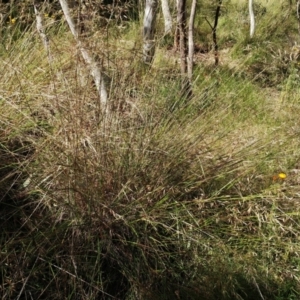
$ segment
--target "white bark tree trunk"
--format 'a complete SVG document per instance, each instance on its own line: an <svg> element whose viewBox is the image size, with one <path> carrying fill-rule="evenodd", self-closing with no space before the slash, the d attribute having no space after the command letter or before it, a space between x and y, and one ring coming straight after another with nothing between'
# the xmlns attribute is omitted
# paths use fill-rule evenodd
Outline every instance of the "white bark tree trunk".
<svg viewBox="0 0 300 300"><path fill-rule="evenodd" d="M168 0L161 0L162 10L164 19L165 31L165 35L171 33L172 29L172 19L169 6Z"/></svg>
<svg viewBox="0 0 300 300"><path fill-rule="evenodd" d="M143 61L148 64L149 64L153 61L155 50L155 37L154 39L155 31L155 26L156 16L157 12L158 0L146 0L144 19L143 26L143 37L144 41L143 50Z"/></svg>
<svg viewBox="0 0 300 300"><path fill-rule="evenodd" d="M298 22L298 31L300 35L300 0L297 0L296 7L297 16Z"/></svg>
<svg viewBox="0 0 300 300"><path fill-rule="evenodd" d="M177 51L179 47L179 38L180 40L179 35L179 16L178 12L179 2L181 0L176 0L177 17L176 24L175 32L174 37L174 50Z"/></svg>
<svg viewBox="0 0 300 300"><path fill-rule="evenodd" d="M188 78L191 84L192 80L193 70L193 66L194 46L194 23L196 10L196 6L197 0L193 0L192 3L190 16L189 20L188 37L188 57L187 62L188 74Z"/></svg>
<svg viewBox="0 0 300 300"><path fill-rule="evenodd" d="M84 60L89 67L90 68L90 72L94 80L100 99L101 109L104 114L109 112L107 91L104 80L104 77L101 71L100 67L97 63L93 58L81 41L80 41L78 33L76 29L75 24L71 16L68 4L66 0L59 0L64 14L67 22L72 33L77 43L77 45L81 53Z"/></svg>
<svg viewBox="0 0 300 300"><path fill-rule="evenodd" d="M187 73L187 45L186 18L186 0L178 0L177 3L177 23L179 35L180 58L181 70L182 75Z"/></svg>
<svg viewBox="0 0 300 300"><path fill-rule="evenodd" d="M250 23L250 37L252 38L254 34L255 28L255 20L253 8L253 0L249 0L249 7Z"/></svg>
<svg viewBox="0 0 300 300"><path fill-rule="evenodd" d="M50 49L49 40L45 32L44 27L43 16L40 10L40 7L41 3L39 3L35 0L33 2L34 10L36 18L36 27L39 34L44 45L46 51L48 55L49 60L51 61L51 56Z"/></svg>

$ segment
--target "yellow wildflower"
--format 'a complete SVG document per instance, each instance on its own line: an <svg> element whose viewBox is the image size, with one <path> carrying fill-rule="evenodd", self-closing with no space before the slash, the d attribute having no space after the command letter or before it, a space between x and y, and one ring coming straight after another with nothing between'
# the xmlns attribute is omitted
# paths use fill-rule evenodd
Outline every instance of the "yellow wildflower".
<svg viewBox="0 0 300 300"><path fill-rule="evenodd" d="M16 22L16 18L11 18L13 17L9 16L9 23L11 24L15 24Z"/></svg>
<svg viewBox="0 0 300 300"><path fill-rule="evenodd" d="M282 179L286 179L287 175L286 174L281 172L281 173L278 174L278 178Z"/></svg>
<svg viewBox="0 0 300 300"><path fill-rule="evenodd" d="M285 180L287 176L285 173L281 172L273 176L273 181L280 180Z"/></svg>

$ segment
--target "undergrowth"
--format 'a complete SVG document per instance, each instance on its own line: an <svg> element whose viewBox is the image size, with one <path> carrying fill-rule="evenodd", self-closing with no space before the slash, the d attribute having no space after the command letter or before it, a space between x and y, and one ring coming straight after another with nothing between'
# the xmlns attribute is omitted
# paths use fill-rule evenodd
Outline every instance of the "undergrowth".
<svg viewBox="0 0 300 300"><path fill-rule="evenodd" d="M141 66L135 23L125 28L111 29L111 39L97 33L98 40L89 37L92 51L99 49L105 54L104 66L110 79L111 116L103 118L93 83L68 31L60 24L53 33L49 28L52 56L50 61L32 27L15 39L7 39L1 50L0 112L1 116L0 139L0 209L1 234L0 293L2 299L255 299L298 299L300 291L299 280L299 184L300 178L297 79L297 63L289 63L289 72L281 74L281 89L274 88L274 66L266 65L272 82L262 81L252 74L255 63L249 61L249 55L263 61L266 49L260 50L258 39L246 42L252 50L244 57L235 49L224 59L225 63L216 69L200 58L196 63L192 99L185 98L180 88L181 77L176 62L176 55L160 46L151 70Z"/></svg>

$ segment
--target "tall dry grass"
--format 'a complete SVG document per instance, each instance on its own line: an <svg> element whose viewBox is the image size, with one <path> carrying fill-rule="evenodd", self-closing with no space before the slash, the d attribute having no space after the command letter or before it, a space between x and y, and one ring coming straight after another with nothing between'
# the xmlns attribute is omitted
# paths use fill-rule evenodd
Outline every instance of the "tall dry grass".
<svg viewBox="0 0 300 300"><path fill-rule="evenodd" d="M103 118L95 89L71 36L62 23L50 36L53 61L49 61L33 29L23 33L15 26L7 35L7 42L1 51L1 140L1 241L1 278L0 291L2 299L200 299L296 299L299 292L299 194L297 96L289 90L263 89L254 83L253 77L241 76L240 72L224 65L216 71L201 62L195 76L193 99L188 101L180 92L180 76L173 56L165 54L165 49L158 49L153 68L149 70L140 66L140 55L137 39L136 24L124 28L107 27L108 38L100 34L89 37L90 50L101 53L110 83L110 99L113 112L109 118ZM287 95L293 95L293 103L286 103ZM285 179L280 178L279 173L288 175ZM246 66L238 61L239 68Z"/></svg>

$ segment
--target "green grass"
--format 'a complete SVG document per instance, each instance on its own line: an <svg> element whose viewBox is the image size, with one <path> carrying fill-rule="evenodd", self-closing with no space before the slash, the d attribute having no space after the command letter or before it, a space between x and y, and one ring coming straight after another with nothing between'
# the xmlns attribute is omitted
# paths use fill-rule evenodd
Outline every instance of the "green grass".
<svg viewBox="0 0 300 300"><path fill-rule="evenodd" d="M300 234L299 195L300 170L299 129L298 65L296 61L283 61L284 49L288 49L284 28L270 24L274 32L268 37L263 27L278 10L277 6L259 18L261 24L253 41L246 38L247 30L240 26L234 36L229 20L236 17L243 8L228 3L228 10L220 24L220 49L228 48L228 38L234 41L229 50L221 53L220 67L214 68L210 53L196 59L192 99L182 96L180 71L176 53L169 51L160 39L152 69L141 66L140 31L137 23L127 24L125 28L118 28L111 23L107 27L108 36L94 31L87 39L94 54L101 52L105 58L103 63L110 80L110 100L113 110L111 116L103 120L92 80L69 32L61 24L49 29L52 57L50 62L33 28L12 39L13 32L7 30L6 44L1 46L0 81L0 219L2 231L0 238L0 293L2 299L200 299L298 299L300 294L299 277ZM292 19L284 19L287 26L296 37L297 28ZM282 171L287 175L285 181L277 177ZM271 50L277 55L269 56Z"/></svg>

